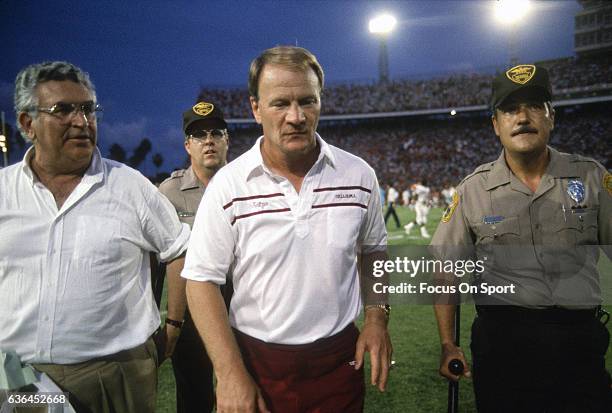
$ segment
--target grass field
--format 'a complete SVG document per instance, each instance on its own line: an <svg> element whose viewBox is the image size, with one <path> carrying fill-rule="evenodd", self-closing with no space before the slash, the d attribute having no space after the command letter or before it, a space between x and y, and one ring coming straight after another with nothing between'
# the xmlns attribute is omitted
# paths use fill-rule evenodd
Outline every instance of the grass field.
<svg viewBox="0 0 612 413"><path fill-rule="evenodd" d="M369 413L387 412L392 413L446 413L448 384L437 372L439 360L439 344L434 314L431 305L400 305L393 308L389 328L394 348L394 359L396 363L391 373L387 391L381 394L371 386L367 387L366 405L365 411ZM170 362L165 362L160 371L158 399L158 412L175 412L174 381ZM414 229L411 237L405 236L403 228L397 230L391 218L388 223L389 245L425 244L429 241L417 236L418 229ZM460 412L466 413L475 411L471 382L462 380L460 387ZM474 307L466 304L462 309L462 347L469 350L469 333L474 314ZM432 209L426 229L433 235L442 213L441 209ZM403 225L414 219L414 213L407 208L399 207L397 211ZM602 274L612 275L612 268L608 260L601 269ZM607 360L608 369L612 369L612 362L609 349ZM365 370L368 378L369 371ZM607 306L609 312L612 308Z"/></svg>

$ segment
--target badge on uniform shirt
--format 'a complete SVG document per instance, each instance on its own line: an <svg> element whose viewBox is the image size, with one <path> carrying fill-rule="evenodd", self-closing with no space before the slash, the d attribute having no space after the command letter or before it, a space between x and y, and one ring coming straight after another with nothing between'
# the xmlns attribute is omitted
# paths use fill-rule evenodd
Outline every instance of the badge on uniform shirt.
<svg viewBox="0 0 612 413"><path fill-rule="evenodd" d="M610 172L606 172L603 178L602 184L604 188L608 191L608 192L612 197L612 175Z"/></svg>
<svg viewBox="0 0 612 413"><path fill-rule="evenodd" d="M446 223L448 223L452 217L453 214L455 210L459 203L459 196L457 192L456 191L453 195L451 204L447 207L442 217L441 222Z"/></svg>
<svg viewBox="0 0 612 413"><path fill-rule="evenodd" d="M572 200L577 204L581 204L584 199L585 195L585 188L583 183L579 180L570 180L568 183L567 192Z"/></svg>

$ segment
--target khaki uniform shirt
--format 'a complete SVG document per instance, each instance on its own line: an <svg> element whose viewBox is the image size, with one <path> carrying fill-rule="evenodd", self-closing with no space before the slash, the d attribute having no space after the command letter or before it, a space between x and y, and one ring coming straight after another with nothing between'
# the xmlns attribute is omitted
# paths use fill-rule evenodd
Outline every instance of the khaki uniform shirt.
<svg viewBox="0 0 612 413"><path fill-rule="evenodd" d="M191 166L187 169L183 169L174 171L171 176L162 182L159 189L170 201L175 208L181 222L187 223L192 228L195 215L205 190L205 186L199 181Z"/></svg>
<svg viewBox="0 0 612 413"><path fill-rule="evenodd" d="M602 297L597 266L600 245L609 257L612 229L612 177L603 166L590 158L562 153L549 147L550 162L535 194L508 169L503 152L497 160L480 166L462 181L432 240L435 255L443 259L456 259L467 251L474 257L484 261L484 272L478 276L478 282L501 286L515 285L514 293L492 294L493 302L531 307L558 306L588 308L601 304ZM583 188L584 195L571 197L567 189Z"/></svg>

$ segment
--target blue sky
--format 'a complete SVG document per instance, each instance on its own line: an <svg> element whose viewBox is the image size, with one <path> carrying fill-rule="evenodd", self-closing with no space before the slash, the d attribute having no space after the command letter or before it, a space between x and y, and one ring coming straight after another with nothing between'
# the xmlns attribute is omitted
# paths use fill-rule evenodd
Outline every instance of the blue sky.
<svg viewBox="0 0 612 413"><path fill-rule="evenodd" d="M14 76L25 65L46 60L68 60L88 72L95 84L100 102L106 109L100 128L99 139L103 152L115 141L132 150L145 135L153 142L153 152L162 152L166 160L163 168L171 169L182 162L181 112L192 105L201 86L228 86L245 87L249 63L264 49L280 44L298 44L314 52L323 66L329 84L353 80L364 82L378 78L378 42L367 30L368 20L383 10L394 14L400 23L389 39L389 64L391 77L425 77L457 70L488 69L504 66L509 60L508 29L492 19L492 1L293 1L125 1L32 1L2 0L0 4L0 37L3 41L4 57L0 66L0 110L6 111L9 121L14 122L12 99ZM522 61L542 60L573 55L574 14L581 9L577 1L535 1L531 14L517 26L518 51Z"/></svg>

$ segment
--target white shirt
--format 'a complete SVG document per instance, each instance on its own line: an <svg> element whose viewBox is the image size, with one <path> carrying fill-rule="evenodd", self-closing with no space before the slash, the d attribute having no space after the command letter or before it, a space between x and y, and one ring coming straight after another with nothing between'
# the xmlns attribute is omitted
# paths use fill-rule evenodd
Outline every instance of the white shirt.
<svg viewBox="0 0 612 413"><path fill-rule="evenodd" d="M410 202L410 193L407 189L402 192L402 201L404 205L408 205Z"/></svg>
<svg viewBox="0 0 612 413"><path fill-rule="evenodd" d="M452 198L456 192L456 190L455 188L451 186L452 187L444 188L441 192L442 196L443 194L444 199L447 204L451 204L452 200Z"/></svg>
<svg viewBox="0 0 612 413"><path fill-rule="evenodd" d="M390 204L392 202L396 204L399 197L399 194L395 188L391 187L389 187L387 196L387 200Z"/></svg>
<svg viewBox="0 0 612 413"><path fill-rule="evenodd" d="M422 204L427 204L430 198L430 188L422 185L420 184L415 184L413 191L417 198L417 203Z"/></svg>
<svg viewBox="0 0 612 413"><path fill-rule="evenodd" d="M68 364L112 354L143 344L159 325L159 314L151 292L149 251L157 252L163 262L177 257L185 250L189 235L189 226L180 223L170 202L141 174L125 165L102 158L96 148L91 164L82 179L59 210L52 194L35 176L29 166L29 161L34 152L31 147L21 162L0 171L0 300L0 350L15 350L24 362Z"/></svg>
<svg viewBox="0 0 612 413"><path fill-rule="evenodd" d="M386 249L386 231L382 214L378 185L374 171L360 158L327 144L317 135L320 152L318 159L304 178L299 195L287 179L273 174L263 163L260 148L262 138L247 152L220 170L209 184L196 215L192 235L182 276L189 279L224 284L228 273L232 277L234 288L229 317L231 325L246 334L267 342L286 344L304 344L338 333L359 315L361 308L360 289L356 258L358 253L368 253Z"/></svg>

